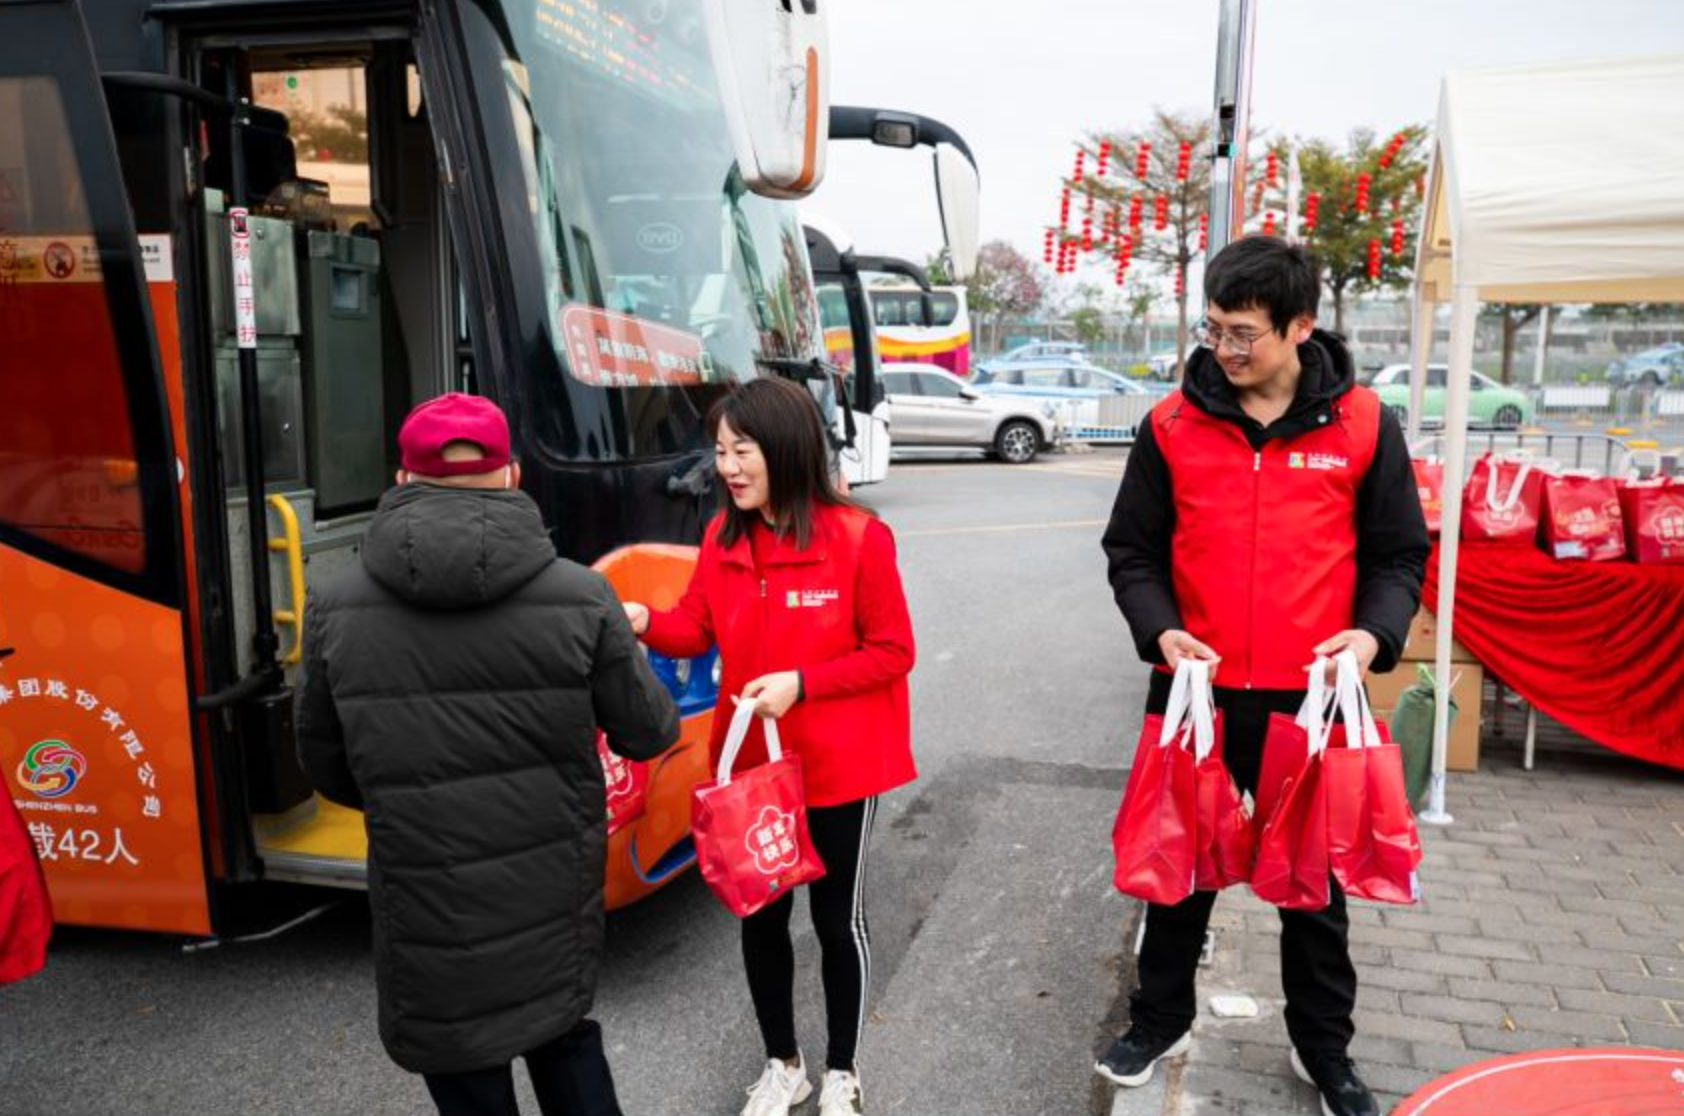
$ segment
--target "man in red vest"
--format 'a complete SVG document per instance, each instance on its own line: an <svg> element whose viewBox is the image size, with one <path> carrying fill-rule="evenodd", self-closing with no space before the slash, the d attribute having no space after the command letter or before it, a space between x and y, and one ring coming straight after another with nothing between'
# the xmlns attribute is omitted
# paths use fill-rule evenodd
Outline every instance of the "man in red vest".
<svg viewBox="0 0 1684 1116"><path fill-rule="evenodd" d="M1147 712L1164 710L1174 662L1187 655L1213 664L1216 702L1224 712L1226 762L1239 787L1254 793L1268 716L1295 712L1304 698L1311 659L1349 648L1366 670L1389 671L1396 663L1418 603L1430 544L1402 431L1372 391L1356 385L1352 359L1338 337L1315 328L1320 286L1318 267L1304 248L1256 235L1229 245L1209 263L1204 282L1208 311L1180 389L1163 399L1137 433L1104 542L1113 590L1142 658L1153 665ZM1377 1116L1378 1106L1348 1057L1356 989L1344 896L1335 883L1325 911L1281 911L1282 980L1294 1071L1318 1090L1326 1116ZM1159 1060L1185 1051L1197 1006L1194 981L1215 892L1198 892L1174 907L1149 905L1128 1032L1099 1060L1096 1071L1120 1086L1144 1085Z"/></svg>

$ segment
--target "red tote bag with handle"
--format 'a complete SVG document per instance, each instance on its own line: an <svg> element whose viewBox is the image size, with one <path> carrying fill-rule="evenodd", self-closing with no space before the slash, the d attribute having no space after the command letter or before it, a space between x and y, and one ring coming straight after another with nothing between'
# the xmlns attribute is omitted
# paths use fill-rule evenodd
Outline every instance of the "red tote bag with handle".
<svg viewBox="0 0 1684 1116"><path fill-rule="evenodd" d="M1631 480L1620 486L1619 493L1628 552L1639 564L1684 564L1684 480L1673 478L1656 478L1648 480Z"/></svg>
<svg viewBox="0 0 1684 1116"><path fill-rule="evenodd" d="M740 918L754 914L791 889L822 877L826 871L809 838L800 756L782 752L775 719L762 719L769 761L740 773L733 773L733 765L758 709L758 702L739 703L725 740L715 780L697 784L692 793L692 831L699 866L705 882L727 909Z"/></svg>
<svg viewBox="0 0 1684 1116"><path fill-rule="evenodd" d="M1400 749L1389 741L1369 709L1356 659L1347 651L1337 656L1337 690L1344 747L1330 745L1323 757L1322 777L1326 804L1329 866L1346 895L1383 903L1412 904L1420 898L1417 870L1422 854L1413 812L1409 804Z"/></svg>
<svg viewBox="0 0 1684 1116"><path fill-rule="evenodd" d="M1189 745L1197 732L1202 731L1208 747L1214 736L1207 705L1203 714L1195 714L1190 700L1193 674L1204 674L1208 702L1208 664L1185 658L1179 661L1165 714L1145 717L1125 793L1113 830L1114 884L1121 893L1162 905L1176 905L1193 892L1196 871L1198 802L1195 781L1196 758ZM1194 716L1199 717L1204 729L1194 730Z"/></svg>
<svg viewBox="0 0 1684 1116"><path fill-rule="evenodd" d="M1608 561L1624 558L1626 551L1626 537L1618 488L1613 478L1575 471L1545 478L1543 485L1541 540L1544 551L1557 559Z"/></svg>
<svg viewBox="0 0 1684 1116"><path fill-rule="evenodd" d="M1260 792L1258 816L1262 819L1251 883L1252 891L1261 899L1283 909L1323 910L1330 902L1327 810L1323 784L1323 759L1327 743L1329 714L1325 681L1328 660L1318 657L1310 671L1308 694L1297 718L1272 717L1265 743L1262 779L1271 776L1270 746L1277 748L1272 764L1279 783L1271 789L1267 807Z"/></svg>
<svg viewBox="0 0 1684 1116"><path fill-rule="evenodd" d="M1537 534L1541 505L1541 486L1545 474L1537 469L1533 461L1488 453L1482 456L1475 464L1465 489L1462 513L1462 529L1464 537L1470 540L1522 540L1530 542Z"/></svg>

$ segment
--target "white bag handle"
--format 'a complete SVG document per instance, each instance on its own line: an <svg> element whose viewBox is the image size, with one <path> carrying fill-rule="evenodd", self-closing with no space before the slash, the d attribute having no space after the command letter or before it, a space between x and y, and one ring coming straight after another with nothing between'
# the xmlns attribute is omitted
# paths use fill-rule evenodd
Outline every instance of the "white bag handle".
<svg viewBox="0 0 1684 1116"><path fill-rule="evenodd" d="M1295 719L1296 723L1306 730L1309 740L1309 750L1314 753L1323 750L1328 728L1331 724L1338 691L1327 686L1326 678L1329 661L1326 657L1318 656L1310 668L1307 695Z"/></svg>
<svg viewBox="0 0 1684 1116"><path fill-rule="evenodd" d="M717 782L720 786L729 785L734 764L746 737L750 726L760 707L758 699L738 702L722 750L716 776ZM774 762L783 758L776 720L763 717L763 727L769 759Z"/></svg>
<svg viewBox="0 0 1684 1116"><path fill-rule="evenodd" d="M1214 746L1214 705L1210 685L1209 662L1184 656L1178 660L1160 731L1159 747L1165 747L1189 732L1193 735L1195 758L1201 760L1206 757Z"/></svg>
<svg viewBox="0 0 1684 1116"><path fill-rule="evenodd" d="M1360 669L1353 652L1342 649L1335 657L1337 673L1336 688L1341 715L1346 727L1347 747L1380 747L1382 741L1363 686Z"/></svg>
<svg viewBox="0 0 1684 1116"><path fill-rule="evenodd" d="M1501 459L1493 457L1487 474L1486 498L1487 506L1491 511L1500 513L1511 510L1519 502L1526 481L1532 468L1530 460L1520 461L1520 468L1511 488L1505 497L1499 498L1497 490Z"/></svg>

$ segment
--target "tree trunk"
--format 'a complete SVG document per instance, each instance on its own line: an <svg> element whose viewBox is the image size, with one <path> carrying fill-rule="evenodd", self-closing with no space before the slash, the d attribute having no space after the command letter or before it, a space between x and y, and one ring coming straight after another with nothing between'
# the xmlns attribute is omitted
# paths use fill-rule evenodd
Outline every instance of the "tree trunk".
<svg viewBox="0 0 1684 1116"><path fill-rule="evenodd" d="M1188 297L1184 288L1178 298L1177 355L1177 364L1175 378L1177 383L1183 382L1185 373L1188 332L1187 312L1188 306Z"/></svg>
<svg viewBox="0 0 1684 1116"><path fill-rule="evenodd" d="M1503 385L1511 384L1512 362L1518 326L1516 320L1510 310L1506 306L1502 312L1502 326L1500 380Z"/></svg>
<svg viewBox="0 0 1684 1116"><path fill-rule="evenodd" d="M1344 292L1344 283L1336 283L1331 286L1334 305L1334 324L1333 331L1342 337L1345 335L1343 318L1344 308L1343 296Z"/></svg>

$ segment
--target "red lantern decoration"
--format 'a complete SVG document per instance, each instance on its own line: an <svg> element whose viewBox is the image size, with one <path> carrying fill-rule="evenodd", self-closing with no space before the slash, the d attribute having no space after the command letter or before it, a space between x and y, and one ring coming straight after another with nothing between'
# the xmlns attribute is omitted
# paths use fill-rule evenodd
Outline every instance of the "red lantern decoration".
<svg viewBox="0 0 1684 1116"><path fill-rule="evenodd" d="M1044 233L1043 254L1043 262L1050 265L1054 262L1054 248L1056 233L1054 229L1048 228Z"/></svg>
<svg viewBox="0 0 1684 1116"><path fill-rule="evenodd" d="M1358 213L1367 213L1369 208L1371 177L1366 171L1358 174L1356 182L1355 201L1355 208Z"/></svg>
<svg viewBox="0 0 1684 1116"><path fill-rule="evenodd" d="M1320 198L1318 193L1311 192L1306 195L1302 228L1303 235L1308 236L1313 232L1317 224Z"/></svg>
<svg viewBox="0 0 1684 1116"><path fill-rule="evenodd" d="M1199 219L1199 235L1198 250L1203 251L1207 249L1208 243L1208 230L1209 218L1208 213L1201 213Z"/></svg>
<svg viewBox="0 0 1684 1116"><path fill-rule="evenodd" d="M1270 210L1265 215L1261 232L1265 236L1271 236L1275 235L1276 229L1276 215L1274 211Z"/></svg>
<svg viewBox="0 0 1684 1116"><path fill-rule="evenodd" d="M1185 284L1186 276L1185 268L1178 266L1175 273L1175 278L1174 293L1178 299L1184 296L1186 283Z"/></svg>
<svg viewBox="0 0 1684 1116"><path fill-rule="evenodd" d="M1376 238L1368 240L1367 251L1367 275L1370 280L1378 280L1381 274L1382 260L1382 254L1381 241Z"/></svg>
<svg viewBox="0 0 1684 1116"><path fill-rule="evenodd" d="M1405 248L1405 237L1404 222L1399 220L1392 223L1391 250L1395 256L1403 256Z"/></svg>
<svg viewBox="0 0 1684 1116"><path fill-rule="evenodd" d="M1378 160L1378 166L1382 169L1389 167L1400 152L1408 137L1407 132L1401 131L1393 136Z"/></svg>
<svg viewBox="0 0 1684 1116"><path fill-rule="evenodd" d="M1175 176L1177 181L1184 182L1189 178L1192 143L1183 141L1179 144Z"/></svg>
<svg viewBox="0 0 1684 1116"><path fill-rule="evenodd" d="M1075 157L1074 171L1072 177L1073 181L1078 184L1082 183L1084 172L1085 150L1078 147Z"/></svg>
<svg viewBox="0 0 1684 1116"><path fill-rule="evenodd" d="M1080 250L1085 253L1093 251L1093 219L1090 211L1083 219L1080 243Z"/></svg>
<svg viewBox="0 0 1684 1116"><path fill-rule="evenodd" d="M1269 150L1266 156L1266 172L1265 177L1268 186L1272 188L1278 185L1279 160L1278 153L1274 150Z"/></svg>
<svg viewBox="0 0 1684 1116"><path fill-rule="evenodd" d="M1069 221L1071 196L1069 186L1062 189L1060 204L1060 217L1059 226L1062 231L1068 229Z"/></svg>
<svg viewBox="0 0 1684 1116"><path fill-rule="evenodd" d="M1163 230L1167 227L1169 212L1169 197L1161 194L1154 197L1154 211L1153 226L1155 230Z"/></svg>
<svg viewBox="0 0 1684 1116"><path fill-rule="evenodd" d="M1144 180L1148 172L1151 142L1142 140L1137 149L1135 171L1135 177Z"/></svg>
<svg viewBox="0 0 1684 1116"><path fill-rule="evenodd" d="M1142 222L1143 199L1138 194L1130 199L1128 215L1128 225L1131 230L1138 230Z"/></svg>
<svg viewBox="0 0 1684 1116"><path fill-rule="evenodd" d="M1097 175L1102 178L1107 175L1108 166L1111 149L1111 143L1108 139L1102 141L1098 149L1097 164Z"/></svg>

